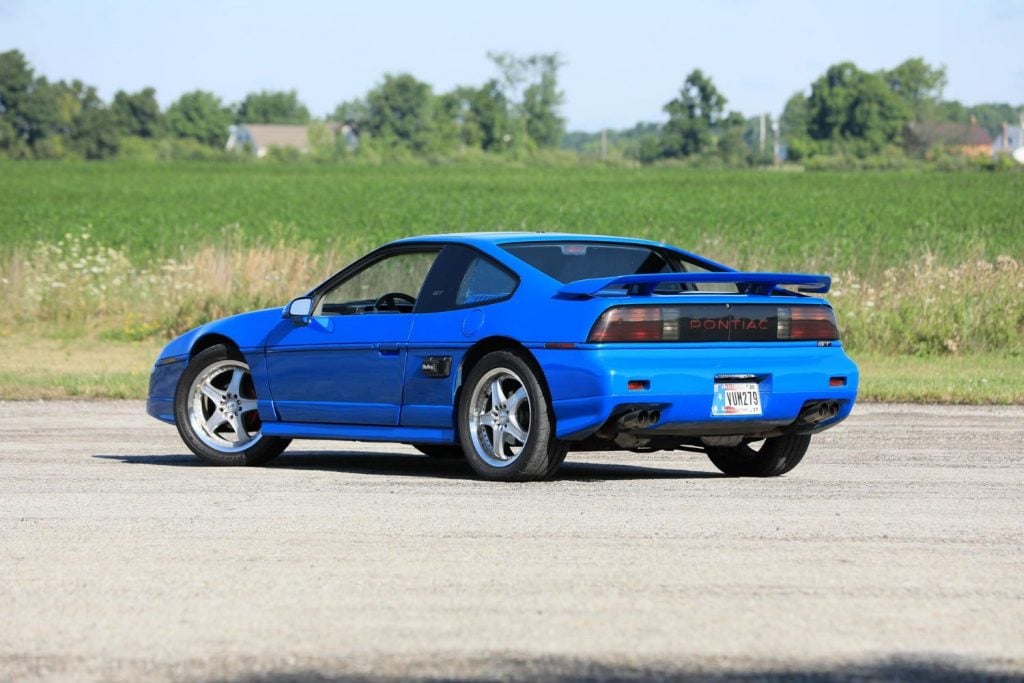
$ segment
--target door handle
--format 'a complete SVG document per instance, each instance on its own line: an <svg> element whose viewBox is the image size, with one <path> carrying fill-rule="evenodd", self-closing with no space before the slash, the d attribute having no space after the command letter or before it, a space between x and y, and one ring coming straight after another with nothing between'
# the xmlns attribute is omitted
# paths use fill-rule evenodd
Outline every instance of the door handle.
<svg viewBox="0 0 1024 683"><path fill-rule="evenodd" d="M377 345L377 349L380 355L385 356L392 356L399 355L400 347L399 343L381 343Z"/></svg>

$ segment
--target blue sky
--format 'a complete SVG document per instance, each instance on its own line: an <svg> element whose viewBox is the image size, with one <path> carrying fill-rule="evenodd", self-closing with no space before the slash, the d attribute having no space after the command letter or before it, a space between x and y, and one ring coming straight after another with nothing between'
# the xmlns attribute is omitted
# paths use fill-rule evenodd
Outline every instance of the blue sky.
<svg viewBox="0 0 1024 683"><path fill-rule="evenodd" d="M209 89L232 103L255 89L296 89L315 115L327 114L341 101L361 96L388 72L409 72L442 91L460 84L480 84L496 73L486 57L487 50L509 50L523 54L559 51L567 61L559 79L567 97L563 111L572 129L618 128L665 117L661 110L693 68L703 69L729 100L728 107L746 113L779 112L791 93L805 88L831 64L848 59L869 70L891 67L914 55L948 67L946 96L970 104L989 101L1024 102L1024 0L859 0L774 0L563 2L556 0L497 2L459 0L368 2L221 0L0 0L0 50L21 49L38 72L52 79L78 78L96 86L108 101L118 88L133 91L152 84L164 107L188 89Z"/></svg>

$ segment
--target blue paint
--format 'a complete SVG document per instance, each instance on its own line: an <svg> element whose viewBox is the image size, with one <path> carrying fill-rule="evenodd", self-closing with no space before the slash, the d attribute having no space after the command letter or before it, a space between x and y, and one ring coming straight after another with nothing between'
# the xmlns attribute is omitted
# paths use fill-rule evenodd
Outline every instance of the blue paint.
<svg viewBox="0 0 1024 683"><path fill-rule="evenodd" d="M251 369L264 433L288 437L436 443L454 443L457 400L466 357L478 345L505 339L536 361L550 394L559 438L578 439L591 435L624 405L639 402L662 405L659 431L710 422L715 375L748 374L759 376L763 414L754 420L791 424L807 401L837 401L841 412L825 426L833 426L847 417L856 399L859 373L839 342L820 347L815 341L587 344L589 332L603 312L612 306L668 304L720 305L724 303L827 307L825 299L774 289L782 283L826 290L830 279L822 275L741 273L688 252L654 242L611 237L525 233L480 233L418 237L401 240L376 250L307 294L316 300L334 283L346 280L365 266L400 250L441 249L412 310L374 310L368 303L355 315L315 315L297 321L283 316L283 309L267 309L214 321L175 338L161 353L151 376L147 412L173 424L173 400L179 380L196 348L223 339L241 349ZM527 242L618 244L648 247L703 272L607 275L562 283L511 254L502 246ZM747 294L692 291L674 295L654 294L658 282L692 283L727 282L746 285ZM446 378L428 377L420 366L428 356L452 356L452 373ZM741 432L748 416L724 416L713 420ZM650 388L641 392L628 390L629 379L648 380ZM829 377L846 377L845 386L829 387ZM574 348L544 348L553 342Z"/></svg>

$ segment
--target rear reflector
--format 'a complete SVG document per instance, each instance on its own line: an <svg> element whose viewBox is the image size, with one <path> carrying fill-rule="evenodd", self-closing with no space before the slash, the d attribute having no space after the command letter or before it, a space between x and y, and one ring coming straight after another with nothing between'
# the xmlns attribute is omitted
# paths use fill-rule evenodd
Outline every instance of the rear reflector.
<svg viewBox="0 0 1024 683"><path fill-rule="evenodd" d="M588 338L589 343L614 342L681 342L724 341L784 341L795 340L818 341L840 339L832 308L820 305L784 306L752 304L714 304L710 305L632 306L620 306L607 309L595 323Z"/></svg>

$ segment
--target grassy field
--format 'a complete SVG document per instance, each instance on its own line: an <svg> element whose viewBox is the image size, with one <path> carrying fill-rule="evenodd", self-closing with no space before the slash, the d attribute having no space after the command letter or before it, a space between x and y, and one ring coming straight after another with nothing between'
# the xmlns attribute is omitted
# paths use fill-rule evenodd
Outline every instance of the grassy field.
<svg viewBox="0 0 1024 683"><path fill-rule="evenodd" d="M461 166L366 167L200 163L167 165L0 163L2 251L40 241L53 243L86 227L97 241L125 250L134 260L179 256L197 245L240 241L247 245L302 239L321 249L346 251L376 245L404 235L461 230L563 230L635 235L668 241L741 266L815 268L871 274L928 253L945 263L958 263L967 255L991 259L1001 254L1024 259L1023 174L943 173L787 173L646 168L524 168Z"/></svg>
<svg viewBox="0 0 1024 683"><path fill-rule="evenodd" d="M1013 388L1024 353L1024 174L944 173L799 173L712 171L672 168L452 166L365 167L208 163L181 163L164 165L0 163L0 339L8 352L0 356L0 398L48 396L139 396L149 359L163 340L201 322L242 310L279 305L373 246L404 235L461 230L559 230L635 235L671 242L740 268L829 272L835 277L832 299L850 352L867 360L864 394L875 399L1020 402ZM114 348L129 361L109 363L106 348ZM33 350L26 358L14 352L24 345Z"/></svg>

